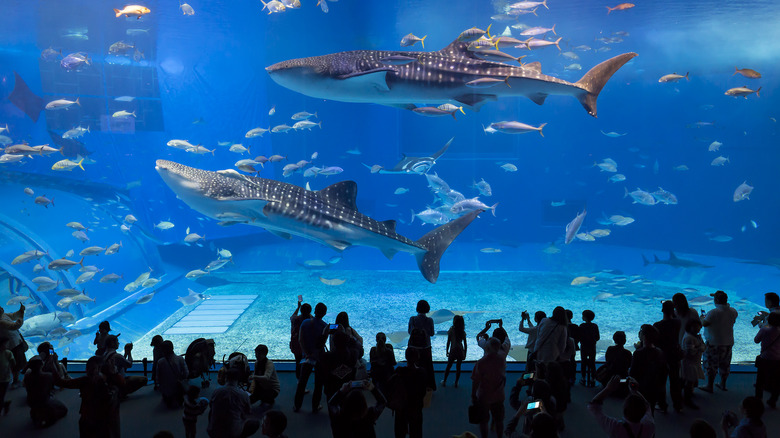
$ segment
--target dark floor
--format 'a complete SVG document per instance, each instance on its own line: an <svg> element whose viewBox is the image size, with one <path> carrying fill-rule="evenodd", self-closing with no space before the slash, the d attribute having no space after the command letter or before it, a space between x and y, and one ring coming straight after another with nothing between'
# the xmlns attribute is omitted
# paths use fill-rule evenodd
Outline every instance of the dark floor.
<svg viewBox="0 0 780 438"><path fill-rule="evenodd" d="M702 408L698 411L685 410L682 414L656 414L657 438L688 437L688 429L694 418L703 418L714 425L719 425L721 414L726 409L737 411L741 399L753 392L754 373L733 374L729 380L729 392L717 391L713 394L697 392L696 401ZM122 435L126 437L152 437L156 431L167 429L179 437L184 435L180 411L168 410L162 406L159 395L148 385L129 397L121 406ZM424 437L450 437L468 430L477 433L477 428L467 423L467 408L470 398L470 375L464 371L459 389L449 386L439 389L434 396L432 406L424 411ZM65 437L78 436L78 417L79 399L77 390L64 390L57 393L57 397L66 403L70 410L67 417L49 429L35 430L32 426L24 400L25 392L23 388L10 391L9 398L13 401L9 415L0 419L0 437ZM330 437L328 418L325 410L315 414L310 413L310 397L305 398L301 413L292 413L292 395L295 385L295 378L293 372L279 372L283 391L274 407L286 413L289 423L287 433L290 438L301 437L311 438ZM604 436L586 409L586 403L599 389L576 386L572 390L573 401L565 414L566 428L560 437L597 437ZM392 411L386 410L378 421L376 428L378 437L392 437ZM780 417L775 410L769 409L764 417L771 438L780 436ZM621 400L615 399L604 404L607 414L620 415ZM207 412L198 421L198 437L206 437ZM201 394L208 397L217 384L215 377L212 385ZM507 382L514 383L520 373L508 373Z"/></svg>

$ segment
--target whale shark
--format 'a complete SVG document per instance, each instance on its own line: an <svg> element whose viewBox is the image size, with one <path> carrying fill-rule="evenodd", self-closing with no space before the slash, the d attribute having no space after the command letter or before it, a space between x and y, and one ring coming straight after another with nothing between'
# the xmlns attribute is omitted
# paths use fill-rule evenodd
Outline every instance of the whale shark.
<svg viewBox="0 0 780 438"><path fill-rule="evenodd" d="M712 268L713 266L701 264L692 260L685 259L679 258L670 250L670 255L668 260L662 260L654 255L654 259L651 263L643 254L642 256L643 262L643 266L647 266L651 264L659 264L668 265L677 268Z"/></svg>
<svg viewBox="0 0 780 438"><path fill-rule="evenodd" d="M310 97L347 102L376 103L410 110L416 108L416 103L434 104L457 103L476 111L486 102L507 96L525 96L541 106L549 95L569 95L575 97L591 116L597 117L597 97L606 83L616 71L638 54L632 52L621 54L596 65L579 80L573 83L541 73L541 65L537 62L519 65L483 60L467 49L468 43L455 41L442 50L429 52L359 50L281 61L265 68L271 78L280 85ZM469 82L487 78L499 79L507 83L487 88L470 88ZM413 61L402 65L391 65L382 61L404 57Z"/></svg>
<svg viewBox="0 0 780 438"><path fill-rule="evenodd" d="M295 185L274 180L244 175L231 169L215 172L194 168L166 160L156 160L156 169L166 184L191 208L209 217L220 220L222 225L246 224L261 227L278 236L289 240L293 235L316 241L341 252L354 245L375 247L390 259L398 252L406 252L415 256L420 271L431 284L437 282L441 256L454 240L483 210L475 210L431 231L418 240L413 241L397 233L395 220L378 221L359 212L356 204L357 184L353 181L341 181L318 191L311 191Z"/></svg>

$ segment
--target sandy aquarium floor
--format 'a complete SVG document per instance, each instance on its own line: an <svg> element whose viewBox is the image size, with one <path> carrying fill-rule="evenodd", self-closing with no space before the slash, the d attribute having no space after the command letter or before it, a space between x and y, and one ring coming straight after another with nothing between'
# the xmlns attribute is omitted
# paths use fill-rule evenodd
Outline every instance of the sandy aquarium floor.
<svg viewBox="0 0 780 438"><path fill-rule="evenodd" d="M545 272L443 272L436 285L420 282L419 272L331 271L322 274L307 272L287 272L264 274L222 274L224 280L241 282L212 288L204 292L210 295L258 295L256 299L225 333L203 336L216 340L217 360L234 351L242 351L253 357L253 348L260 343L267 344L273 359L293 359L289 350L290 316L296 308L297 294L302 294L306 303L324 302L328 307L327 322L333 322L338 312L347 311L351 325L363 336L366 353L375 342L376 332L385 332L395 348L401 350L406 347L408 318L413 315L417 300L426 299L434 312L443 310L444 321L436 324L437 335L432 339L434 360L445 361L446 332L451 326L451 312L464 315L468 337L468 360L476 360L482 355L473 338L487 320L502 318L513 345L510 357L524 361L526 336L517 331L521 311L532 313L540 309L550 314L555 306L561 305L574 312L574 323L581 323L581 312L588 308L595 312L602 339L598 345L600 357L611 343L612 334L618 329L626 332L629 346L636 342L640 325L661 319L660 302L683 290L696 309L710 310L714 306L709 296L716 289L650 280L637 277L594 272L595 282L577 286L571 286L573 275ZM750 324L753 315L763 308L731 292L729 300L740 314L735 327L733 362L751 362L760 349L752 341L756 331ZM163 332L197 307L188 306L181 308L135 343L134 357L151 357L150 338ZM177 352L183 353L190 342L200 336L196 334L163 336L173 342ZM337 286L326 285L320 279L321 274L325 279L342 279L347 281ZM397 351L396 358L403 358L402 351Z"/></svg>

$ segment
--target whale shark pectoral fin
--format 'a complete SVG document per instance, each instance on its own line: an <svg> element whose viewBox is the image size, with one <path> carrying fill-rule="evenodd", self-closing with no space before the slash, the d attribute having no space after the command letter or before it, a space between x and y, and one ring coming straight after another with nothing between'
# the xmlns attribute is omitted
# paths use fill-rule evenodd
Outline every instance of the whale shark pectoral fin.
<svg viewBox="0 0 780 438"><path fill-rule="evenodd" d="M497 95L484 94L470 93L453 98L457 101L473 110L473 111L478 112L482 105L484 105L488 101L493 101L497 100Z"/></svg>
<svg viewBox="0 0 780 438"><path fill-rule="evenodd" d="M338 251L342 251L352 246L352 244L348 242L336 240L329 240L323 242Z"/></svg>
<svg viewBox="0 0 780 438"><path fill-rule="evenodd" d="M386 79L387 72L391 71L395 71L395 69L389 68L379 68L371 70L355 72L339 76L337 76L337 79L350 81L350 83L356 86L360 86L363 84L372 86L381 91L390 91Z"/></svg>
<svg viewBox="0 0 780 438"><path fill-rule="evenodd" d="M322 189L317 192L320 198L325 202L329 204L337 204L355 211L359 211L356 204L357 184L353 181L348 180L335 183Z"/></svg>
<svg viewBox="0 0 780 438"><path fill-rule="evenodd" d="M275 230L267 229L267 231L281 238L286 240L290 240L293 236L289 233L284 232Z"/></svg>
<svg viewBox="0 0 780 438"><path fill-rule="evenodd" d="M382 249L381 250L381 251L390 261L398 251L394 249L386 248Z"/></svg>
<svg viewBox="0 0 780 438"><path fill-rule="evenodd" d="M529 95L528 98L538 105L543 105L545 100L548 95L546 94L538 93L533 95Z"/></svg>

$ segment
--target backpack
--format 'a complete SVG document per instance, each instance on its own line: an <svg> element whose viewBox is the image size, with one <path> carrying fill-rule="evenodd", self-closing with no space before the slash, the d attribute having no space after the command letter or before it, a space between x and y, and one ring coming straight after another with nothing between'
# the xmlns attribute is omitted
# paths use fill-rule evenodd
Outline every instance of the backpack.
<svg viewBox="0 0 780 438"><path fill-rule="evenodd" d="M392 374L389 379L386 387L388 393L386 397L387 401L386 406L390 409L394 411L402 410L408 406L408 397L407 386L402 374L405 373L404 368L402 367Z"/></svg>

